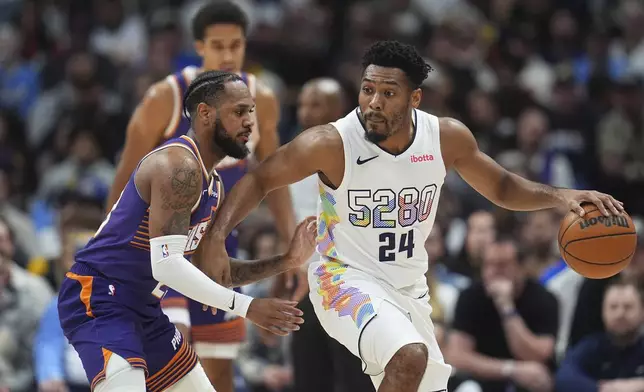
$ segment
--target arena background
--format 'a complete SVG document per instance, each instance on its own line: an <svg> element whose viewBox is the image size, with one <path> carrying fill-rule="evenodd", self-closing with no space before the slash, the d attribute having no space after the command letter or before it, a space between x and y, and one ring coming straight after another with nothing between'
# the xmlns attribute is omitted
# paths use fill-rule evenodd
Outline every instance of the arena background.
<svg viewBox="0 0 644 392"><path fill-rule="evenodd" d="M435 115L455 117L468 124L483 150L515 173L556 186L594 189L613 194L635 218L644 214L644 4L637 0L252 0L241 2L251 19L245 70L252 72L275 90L281 103L280 142L286 143L300 131L295 113L300 86L313 77L328 76L338 79L348 92L347 111L355 106L361 71L360 58L365 48L376 40L395 39L416 45L435 69L424 84L421 108ZM83 382L83 371L61 334L52 303L63 270L78 247L102 219L102 206L114 174L129 117L150 84L187 65L200 63L193 50L188 21L203 2L187 0L0 0L0 279L0 392L64 391L62 384ZM466 304L459 303L459 294L479 279L482 253L496 236L512 235L521 247L520 273L544 285L558 300L558 308L535 307L531 312L557 323L557 345L545 361L516 359L518 364L543 366L552 382L545 387L527 382L508 382L502 391L577 391L643 391L634 384L604 384L596 380L644 377L644 366L634 367L631 375L624 356L634 355L644 363L644 345L640 342L620 357L604 347L593 356L604 362L580 368L572 360L564 367L566 351L591 334L603 331L601 308L606 281L587 281L562 266L555 240L561 216L554 212L514 214L497 209L451 173L442 192L436 229L427 244L436 321L446 332L441 345L450 362L450 328L465 323ZM252 332L238 364L238 391L291 391L288 340L264 350L257 349L265 343ZM243 247L249 256L277 252L277 239L268 214L261 207L240 228ZM454 387L461 391L498 391L465 371L456 373ZM626 275L644 282L644 251L638 249ZM641 296L638 308L614 323L642 322ZM292 192L296 202L311 196ZM504 338L501 329L488 339ZM628 302L628 290L618 296ZM500 349L498 358L511 359Z"/></svg>

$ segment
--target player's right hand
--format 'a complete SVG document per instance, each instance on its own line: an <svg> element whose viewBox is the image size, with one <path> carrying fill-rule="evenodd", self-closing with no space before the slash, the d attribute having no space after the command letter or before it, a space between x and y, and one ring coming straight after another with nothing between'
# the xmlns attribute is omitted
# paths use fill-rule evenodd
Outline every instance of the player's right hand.
<svg viewBox="0 0 644 392"><path fill-rule="evenodd" d="M246 318L258 326L271 332L277 335L284 336L288 335L290 332L299 330L299 325L305 321L301 318L303 312L296 308L297 302L271 298L257 298L252 300L247 312Z"/></svg>

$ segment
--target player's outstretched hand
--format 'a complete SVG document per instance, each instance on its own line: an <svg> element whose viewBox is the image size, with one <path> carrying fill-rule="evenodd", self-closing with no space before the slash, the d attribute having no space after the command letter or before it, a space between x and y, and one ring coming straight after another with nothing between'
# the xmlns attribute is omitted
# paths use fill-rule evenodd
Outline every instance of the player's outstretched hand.
<svg viewBox="0 0 644 392"><path fill-rule="evenodd" d="M313 216L309 216L298 224L289 248L286 255L292 262L291 268L298 267L308 260L313 254L315 250L317 231L317 217Z"/></svg>
<svg viewBox="0 0 644 392"><path fill-rule="evenodd" d="M289 301L271 298L262 298L258 299L253 299L248 309L246 318L258 326L271 332L277 335L284 336L288 335L290 332L299 330L299 325L305 321L301 318L303 312L295 307L297 303L293 301Z"/></svg>
<svg viewBox="0 0 644 392"><path fill-rule="evenodd" d="M579 190L567 189L563 191L566 207L581 216L585 214L585 210L581 207L581 203L588 202L595 204L603 215L607 216L614 215L619 215L625 211L622 202L618 201L611 196L610 195L595 191Z"/></svg>

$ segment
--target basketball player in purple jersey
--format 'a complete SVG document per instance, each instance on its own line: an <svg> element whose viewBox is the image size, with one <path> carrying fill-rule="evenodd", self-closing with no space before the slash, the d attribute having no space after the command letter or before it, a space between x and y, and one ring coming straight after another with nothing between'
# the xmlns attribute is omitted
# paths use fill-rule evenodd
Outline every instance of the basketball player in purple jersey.
<svg viewBox="0 0 644 392"><path fill-rule="evenodd" d="M203 58L203 68L187 67L151 87L146 96L136 110L129 124L125 146L108 202L109 208L114 203L139 160L152 149L167 139L184 135L190 127L188 120L183 115L182 96L193 78L204 70L222 70L237 73L246 82L257 105L257 120L247 145L252 154L260 161L275 151L278 145L277 125L279 117L279 104L272 91L259 83L254 75L242 72L246 45L247 17L237 4L226 1L210 2L200 9L192 21L196 52ZM189 300L170 289L162 304L165 312L184 334L190 336L207 374L219 392L233 392L233 360L237 355L241 343L245 337L245 327L243 319L222 311L215 313L203 312L199 303ZM292 237L295 222L289 191L285 188L272 193L267 199L283 243ZM246 173L249 160L226 157L218 164L217 169L227 192ZM227 252L234 258L237 252L236 231L226 240ZM223 278L212 276L221 283Z"/></svg>
<svg viewBox="0 0 644 392"><path fill-rule="evenodd" d="M145 156L135 169L116 203L86 247L77 253L76 260L61 287L58 306L61 324L66 336L79 354L94 392L215 391L190 345L162 311L160 301L169 287L196 301L249 319L259 326L281 335L297 329L302 322L296 303L275 299L254 299L221 286L209 278L196 267L204 263L208 253L199 245L223 196L223 187L216 171L208 171L227 155L242 159L248 152L247 143L252 131L254 103L247 86L237 74L219 71L208 71L196 78L186 92L185 105L194 126L188 134L168 141ZM309 217L298 226L287 254L256 261L231 261L232 284L244 285L300 265L314 253L314 217Z"/></svg>

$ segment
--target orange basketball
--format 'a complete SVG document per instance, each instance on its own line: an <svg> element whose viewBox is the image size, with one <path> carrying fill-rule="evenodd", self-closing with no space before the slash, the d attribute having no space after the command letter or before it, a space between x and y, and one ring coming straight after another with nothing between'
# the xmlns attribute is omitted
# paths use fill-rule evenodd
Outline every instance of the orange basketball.
<svg viewBox="0 0 644 392"><path fill-rule="evenodd" d="M571 211L564 218L561 223L558 236L560 252L563 258L570 267L578 273L588 278L597 279L608 278L620 272L629 264L636 249L637 237L634 225L628 214L604 216L594 204L581 205L587 213L582 217Z"/></svg>

